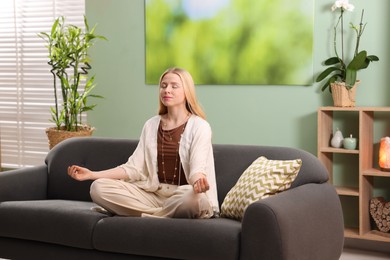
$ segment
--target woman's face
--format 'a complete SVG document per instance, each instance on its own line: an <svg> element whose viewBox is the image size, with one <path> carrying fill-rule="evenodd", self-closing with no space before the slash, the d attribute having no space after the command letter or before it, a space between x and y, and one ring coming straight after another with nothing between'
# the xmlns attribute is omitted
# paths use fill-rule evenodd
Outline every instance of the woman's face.
<svg viewBox="0 0 390 260"><path fill-rule="evenodd" d="M184 89L181 79L177 74L173 73L167 73L162 79L160 85L160 98L163 105L169 108L181 106L185 106L186 100L185 96Z"/></svg>

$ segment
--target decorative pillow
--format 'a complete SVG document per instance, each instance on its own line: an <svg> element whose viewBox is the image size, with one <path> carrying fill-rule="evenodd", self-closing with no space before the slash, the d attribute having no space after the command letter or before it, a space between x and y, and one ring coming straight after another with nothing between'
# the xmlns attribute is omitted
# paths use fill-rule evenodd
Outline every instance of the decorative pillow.
<svg viewBox="0 0 390 260"><path fill-rule="evenodd" d="M263 156L258 158L246 169L232 189L227 194L221 206L221 216L241 220L247 207L252 203L259 200L281 192L288 189L297 176L302 164L302 159L290 160L269 160Z"/></svg>

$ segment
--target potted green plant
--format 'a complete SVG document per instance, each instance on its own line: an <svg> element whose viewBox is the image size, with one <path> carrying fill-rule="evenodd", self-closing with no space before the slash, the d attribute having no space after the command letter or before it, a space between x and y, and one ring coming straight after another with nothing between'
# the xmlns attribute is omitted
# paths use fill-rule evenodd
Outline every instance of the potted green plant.
<svg viewBox="0 0 390 260"><path fill-rule="evenodd" d="M344 38L343 17L345 11L353 11L355 7L346 0L336 0L332 8L332 12L340 8L340 15L334 29L334 51L336 56L330 58L324 61L324 66L330 66L320 73L316 79L316 82L320 82L326 80L321 89L323 91L329 88L334 100L335 106L355 106L355 95L356 87L360 82L357 78L357 72L368 67L371 62L380 60L376 55L368 55L366 50L359 51L360 40L366 26L363 22L364 9L362 10L360 24L357 26L351 23L349 24L356 34L356 42L353 57L349 62L344 55ZM337 46L337 29L340 25L341 41L341 54L339 54Z"/></svg>
<svg viewBox="0 0 390 260"><path fill-rule="evenodd" d="M87 104L88 98L92 97L101 98L101 96L90 94L96 85L94 82L94 76L88 78L88 73L91 68L88 53L89 49L97 39L106 39L105 37L95 34L96 24L91 30L84 15L85 30L73 25L65 25L65 19L62 15L54 21L50 33L42 32L37 35L46 41L49 54L49 59L48 63L51 67L50 71L53 76L54 97L55 105L51 109L51 120L57 126L46 129L49 140L50 149L59 142L67 138L74 136L82 136L91 135L94 129L91 127L82 123L82 114L87 111L93 110L96 105L91 105Z"/></svg>

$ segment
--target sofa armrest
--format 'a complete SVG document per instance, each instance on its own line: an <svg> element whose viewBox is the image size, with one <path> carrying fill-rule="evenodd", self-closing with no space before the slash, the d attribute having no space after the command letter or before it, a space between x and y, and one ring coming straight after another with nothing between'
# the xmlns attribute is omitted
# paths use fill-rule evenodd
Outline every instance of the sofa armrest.
<svg viewBox="0 0 390 260"><path fill-rule="evenodd" d="M343 215L339 198L333 186L327 183L320 184L305 184L252 204L246 210L242 223L241 259L248 259L307 260L315 259L320 260L326 260L339 259L343 248L344 240Z"/></svg>
<svg viewBox="0 0 390 260"><path fill-rule="evenodd" d="M47 166L45 165L28 168L24 168L10 171L0 172L0 202L4 201L27 200L33 200L46 199L47 189Z"/></svg>

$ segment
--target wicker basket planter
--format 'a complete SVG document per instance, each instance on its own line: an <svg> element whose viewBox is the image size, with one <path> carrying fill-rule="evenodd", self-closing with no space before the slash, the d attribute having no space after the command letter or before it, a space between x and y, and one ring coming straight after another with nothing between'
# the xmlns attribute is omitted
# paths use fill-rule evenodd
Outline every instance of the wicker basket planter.
<svg viewBox="0 0 390 260"><path fill-rule="evenodd" d="M360 80L359 79L351 89L347 89L345 86L345 82L337 82L331 83L331 87L332 95L334 103L334 106L339 107L355 107L355 103L356 89L359 84L360 84Z"/></svg>
<svg viewBox="0 0 390 260"><path fill-rule="evenodd" d="M46 130L47 138L48 136L49 148L51 149L60 142L69 138L76 137L86 137L91 136L95 128L88 126L81 126L78 131L73 132L64 130L59 130L55 127L47 128Z"/></svg>

